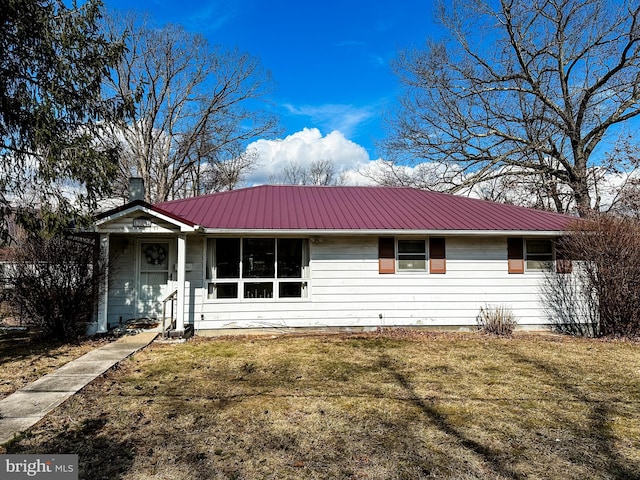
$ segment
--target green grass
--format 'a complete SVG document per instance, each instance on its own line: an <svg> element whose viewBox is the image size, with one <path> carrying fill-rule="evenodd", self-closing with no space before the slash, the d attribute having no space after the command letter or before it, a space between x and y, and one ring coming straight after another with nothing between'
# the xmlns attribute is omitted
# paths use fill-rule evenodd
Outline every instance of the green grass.
<svg viewBox="0 0 640 480"><path fill-rule="evenodd" d="M317 336L196 339L185 344L154 344L89 386L8 449L8 453L79 453L82 478L98 479L335 478L411 479L424 478L466 479L553 478L571 479L640 478L640 344L567 339L539 336L517 336L505 339L472 334Z"/></svg>

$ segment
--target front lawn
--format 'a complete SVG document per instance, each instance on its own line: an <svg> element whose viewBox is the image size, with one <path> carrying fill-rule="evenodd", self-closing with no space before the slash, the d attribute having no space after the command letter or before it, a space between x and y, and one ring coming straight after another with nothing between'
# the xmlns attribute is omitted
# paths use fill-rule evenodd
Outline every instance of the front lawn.
<svg viewBox="0 0 640 480"><path fill-rule="evenodd" d="M415 479L424 478L465 479L605 479L640 478L640 344L570 339L551 336L520 335L503 339L474 334L410 334L401 331L388 334L255 337L209 339L197 338L185 344L153 344L98 380L54 412L29 434L8 447L8 453L80 453L81 479L278 479L321 478Z"/></svg>
<svg viewBox="0 0 640 480"><path fill-rule="evenodd" d="M67 363L104 344L108 340L101 340L83 339L76 342L66 342L57 340L38 338L31 332L23 332L0 333L0 400L5 397L43 376L53 371Z"/></svg>

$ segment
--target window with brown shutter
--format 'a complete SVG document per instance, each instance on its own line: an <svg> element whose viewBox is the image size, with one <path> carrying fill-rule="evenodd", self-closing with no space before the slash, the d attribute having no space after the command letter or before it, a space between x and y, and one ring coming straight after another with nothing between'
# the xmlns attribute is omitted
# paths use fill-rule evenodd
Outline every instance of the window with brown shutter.
<svg viewBox="0 0 640 480"><path fill-rule="evenodd" d="M430 273L435 274L442 274L446 273L446 259L445 238L429 238L429 257Z"/></svg>
<svg viewBox="0 0 640 480"><path fill-rule="evenodd" d="M508 238L508 272L511 274L520 274L524 273L524 255L523 240L520 236L516 238Z"/></svg>
<svg viewBox="0 0 640 480"><path fill-rule="evenodd" d="M379 274L391 274L395 273L395 239L392 237L379 237Z"/></svg>
<svg viewBox="0 0 640 480"><path fill-rule="evenodd" d="M525 242L525 268L527 272L541 272L549 270L553 267L553 245L551 239L527 239Z"/></svg>
<svg viewBox="0 0 640 480"><path fill-rule="evenodd" d="M427 258L426 241L423 239L399 239L397 242L397 265L398 271L411 272L425 272L427 269Z"/></svg>

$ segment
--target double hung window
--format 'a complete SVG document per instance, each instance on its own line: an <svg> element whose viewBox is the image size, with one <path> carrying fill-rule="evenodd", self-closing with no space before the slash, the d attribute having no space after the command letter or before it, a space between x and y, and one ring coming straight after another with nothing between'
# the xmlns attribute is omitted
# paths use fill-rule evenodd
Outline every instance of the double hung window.
<svg viewBox="0 0 640 480"><path fill-rule="evenodd" d="M426 271L426 261L427 257L425 240L397 240L398 254L398 271Z"/></svg>
<svg viewBox="0 0 640 480"><path fill-rule="evenodd" d="M445 238L439 237L431 237L427 239L396 239L392 237L379 237L378 244L379 274L393 274L397 272L425 272L441 274L446 273L446 251Z"/></svg>
<svg viewBox="0 0 640 480"><path fill-rule="evenodd" d="M542 240L534 239L526 239L526 271L543 271L550 268L553 263L553 248L551 240L541 239Z"/></svg>
<svg viewBox="0 0 640 480"><path fill-rule="evenodd" d="M507 252L509 273L516 274L521 274L526 272L540 272L552 268L554 261L554 252L553 241L550 239L524 239L520 237L508 238L508 245ZM570 266L566 267L570 270Z"/></svg>

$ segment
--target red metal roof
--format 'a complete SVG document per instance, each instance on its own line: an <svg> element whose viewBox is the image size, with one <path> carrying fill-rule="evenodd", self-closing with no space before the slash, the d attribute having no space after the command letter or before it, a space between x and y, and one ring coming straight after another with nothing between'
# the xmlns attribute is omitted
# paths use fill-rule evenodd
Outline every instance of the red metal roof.
<svg viewBox="0 0 640 480"><path fill-rule="evenodd" d="M193 224L212 229L252 230L430 230L475 231L479 230L500 231L559 231L565 229L574 218L565 215L441 193L400 187L352 187L298 186L259 186L155 204L155 207Z"/></svg>

